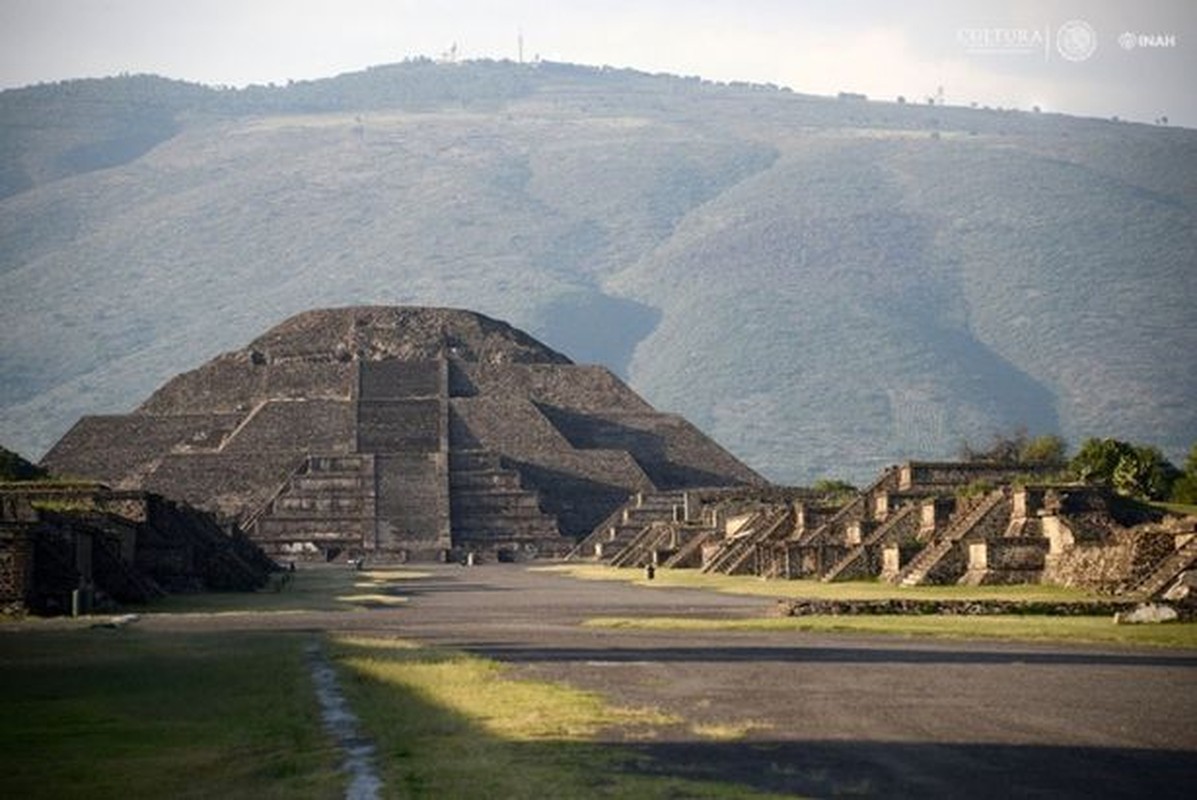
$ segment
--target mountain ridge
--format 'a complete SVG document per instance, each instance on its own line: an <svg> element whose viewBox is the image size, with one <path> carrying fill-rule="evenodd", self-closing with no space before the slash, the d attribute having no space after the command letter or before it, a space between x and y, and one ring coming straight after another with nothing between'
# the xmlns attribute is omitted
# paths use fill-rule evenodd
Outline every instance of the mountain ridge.
<svg viewBox="0 0 1197 800"><path fill-rule="evenodd" d="M963 440L1024 426L1069 437L1119 435L1182 453L1197 436L1194 307L1191 272L1197 261L1197 132L1048 114L819 98L778 89L574 66L419 62L272 89L220 90L141 77L72 87L90 98L80 105L62 85L0 93L0 185L13 189L0 202L0 309L9 329L0 352L0 430L8 443L37 455L82 413L123 410L164 378L234 345L293 312L342 303L466 306L509 321L578 361L606 363L656 406L683 414L757 469L780 481L803 482L831 473L861 480L895 459L947 455ZM121 116L131 102L150 121Z"/></svg>

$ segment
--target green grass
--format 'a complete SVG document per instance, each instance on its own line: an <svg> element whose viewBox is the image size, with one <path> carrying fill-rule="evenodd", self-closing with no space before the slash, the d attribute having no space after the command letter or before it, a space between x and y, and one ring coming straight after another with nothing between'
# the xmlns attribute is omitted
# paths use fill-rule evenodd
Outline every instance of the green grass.
<svg viewBox="0 0 1197 800"><path fill-rule="evenodd" d="M1162 502L1156 502L1149 504L1177 514L1197 516L1197 505L1191 504L1172 503Z"/></svg>
<svg viewBox="0 0 1197 800"><path fill-rule="evenodd" d="M1077 643L1089 643L1197 649L1197 622L1183 623L1116 625L1110 617L1069 617L998 615L989 616L923 615L884 615L834 616L813 615L809 616L747 619L706 619L663 617L630 618L620 617L601 617L588 620L583 624L590 627L648 630L717 631L742 632L779 632L857 633L961 639L993 639Z"/></svg>
<svg viewBox="0 0 1197 800"><path fill-rule="evenodd" d="M228 798L334 798L343 793L343 781L336 771L339 757L321 731L318 709L302 655L304 636L231 633L163 634L127 628L119 630L80 629L67 632L30 629L0 634L0 796L15 798Z"/></svg>
<svg viewBox="0 0 1197 800"><path fill-rule="evenodd" d="M378 743L382 778L391 796L438 798L500 797L504 798L595 797L614 798L769 797L744 787L677 777L636 774L637 757L628 749L594 742L604 731L637 740L652 739L658 729L680 721L655 709L613 707L598 694L559 684L515 678L508 668L489 660L450 651L420 648L402 640L359 638L336 639L333 648L349 701L361 715L365 731ZM744 735L747 729L720 729L709 735L730 738Z"/></svg>
<svg viewBox="0 0 1197 800"><path fill-rule="evenodd" d="M642 570L630 568L614 568L598 565L575 565L571 564L535 568L563 573L576 578L588 580L621 580L654 587L680 587L713 590L726 593L769 597L838 600L874 600L897 599L938 600L1004 600L1034 602L1074 602L1097 601L1102 598L1083 590L1047 585L983 586L943 586L901 587L881 581L855 581L826 583L809 580L764 580L757 577L704 574L694 569L658 569L654 581L646 581Z"/></svg>

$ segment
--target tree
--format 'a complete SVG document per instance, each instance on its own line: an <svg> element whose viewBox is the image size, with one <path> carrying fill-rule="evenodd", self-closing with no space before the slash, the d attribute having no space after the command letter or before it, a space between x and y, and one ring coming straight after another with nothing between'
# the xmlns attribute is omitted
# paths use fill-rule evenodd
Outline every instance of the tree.
<svg viewBox="0 0 1197 800"><path fill-rule="evenodd" d="M1067 445L1063 438L1054 434L1045 434L1027 440L1022 446L1019 453L1019 463L1027 464L1062 465L1066 463L1066 455Z"/></svg>
<svg viewBox="0 0 1197 800"><path fill-rule="evenodd" d="M965 461L1023 465L1056 465L1063 466L1066 462L1066 442L1056 434L1047 434L1031 437L1025 428L1020 428L1012 434L994 434L988 449L978 449L966 442L961 445L960 456Z"/></svg>
<svg viewBox="0 0 1197 800"><path fill-rule="evenodd" d="M1084 483L1107 486L1120 494L1145 500L1162 500L1169 497L1173 485L1182 473L1173 465L1167 461L1159 450L1152 446L1137 445L1110 438L1102 439L1092 438L1086 441L1068 466L1073 475Z"/></svg>
<svg viewBox="0 0 1197 800"><path fill-rule="evenodd" d="M16 453L0 446L0 482L37 480L47 477L47 471L29 462Z"/></svg>
<svg viewBox="0 0 1197 800"><path fill-rule="evenodd" d="M1197 443L1195 443L1190 450L1186 461L1184 474L1173 483L1170 498L1171 502L1192 505L1197 505Z"/></svg>
<svg viewBox="0 0 1197 800"><path fill-rule="evenodd" d="M842 500L855 494L859 490L855 486L845 481L836 479L821 479L816 481L812 487L813 491L817 492L829 500L836 501Z"/></svg>

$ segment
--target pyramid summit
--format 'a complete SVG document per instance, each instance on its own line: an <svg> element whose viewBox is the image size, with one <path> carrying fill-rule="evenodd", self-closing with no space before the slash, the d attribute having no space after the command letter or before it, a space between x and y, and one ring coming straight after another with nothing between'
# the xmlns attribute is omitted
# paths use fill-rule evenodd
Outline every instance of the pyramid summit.
<svg viewBox="0 0 1197 800"><path fill-rule="evenodd" d="M564 552L635 492L661 492L696 487L763 484L764 480L682 418L656 411L605 367L580 365L505 323L465 310L409 307L356 307L308 311L282 322L247 345L168 381L131 414L83 417L47 454L42 464L56 473L92 478L118 487L150 490L210 510L240 524L272 556L288 558L374 557L391 560L444 557L469 550L518 557Z"/></svg>

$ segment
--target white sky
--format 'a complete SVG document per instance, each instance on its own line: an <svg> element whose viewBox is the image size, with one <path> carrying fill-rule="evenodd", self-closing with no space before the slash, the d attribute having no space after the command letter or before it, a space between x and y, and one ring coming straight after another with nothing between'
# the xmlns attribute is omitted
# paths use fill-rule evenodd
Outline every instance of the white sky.
<svg viewBox="0 0 1197 800"><path fill-rule="evenodd" d="M456 42L460 58L516 58L519 31L523 32L525 57L701 76L710 79L777 83L817 95L856 90L877 98L926 98L942 86L948 103L1027 108L1148 121L1167 114L1172 124L1197 126L1197 0L909 0L904 3L854 0L540 0L131 0L0 0L0 89L71 78L145 72L210 84L241 85L325 77L418 55L438 56ZM1090 23L1098 46L1090 57L1076 63L1062 58L1053 41L1061 25L1075 19ZM1009 35L1039 36L1047 32L1048 42L1022 53L993 53L994 43ZM1120 47L1120 34L1154 34L1156 46Z"/></svg>

